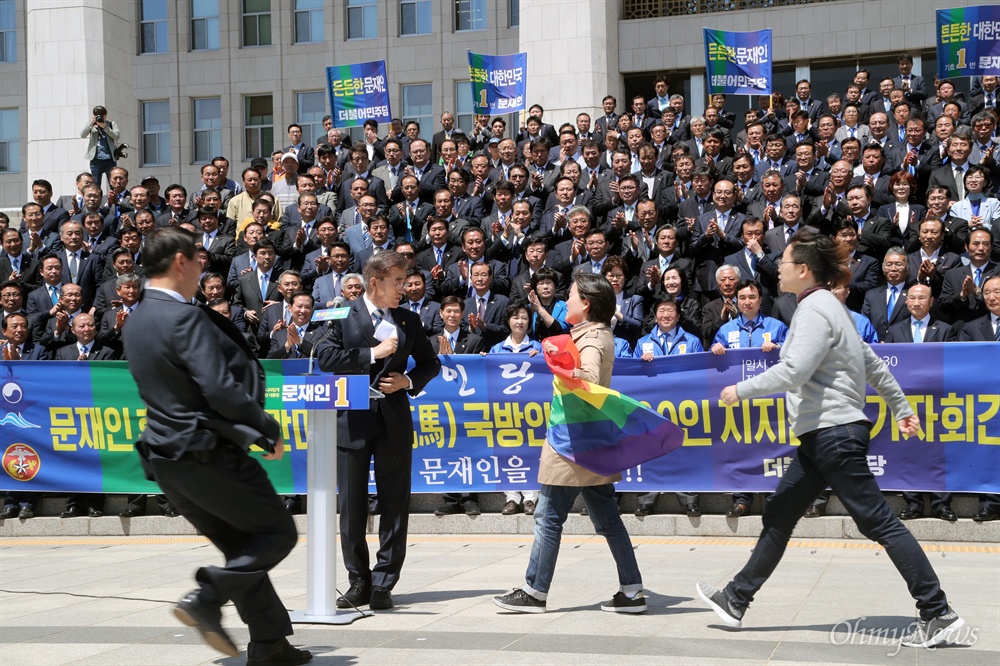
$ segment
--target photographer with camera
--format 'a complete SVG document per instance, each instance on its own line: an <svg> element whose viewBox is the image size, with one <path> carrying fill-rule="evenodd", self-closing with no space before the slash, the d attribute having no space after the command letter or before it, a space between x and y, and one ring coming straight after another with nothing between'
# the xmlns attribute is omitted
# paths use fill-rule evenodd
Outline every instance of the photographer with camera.
<svg viewBox="0 0 1000 666"><path fill-rule="evenodd" d="M103 105L94 106L92 119L80 133L81 138L88 138L89 142L85 155L90 164L90 170L96 185L103 187L101 183L102 176L107 176L110 190L110 172L116 165L116 161L121 153L118 143L120 136L117 125L107 118L107 110Z"/></svg>

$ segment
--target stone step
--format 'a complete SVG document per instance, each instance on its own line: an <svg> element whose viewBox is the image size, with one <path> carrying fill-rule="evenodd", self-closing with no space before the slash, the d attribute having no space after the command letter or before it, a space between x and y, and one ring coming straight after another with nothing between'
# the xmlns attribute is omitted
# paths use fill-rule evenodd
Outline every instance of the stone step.
<svg viewBox="0 0 1000 666"><path fill-rule="evenodd" d="M0 521L0 538L54 536L130 536L135 537L197 535L194 529L185 519L150 515L136 518L122 518L115 516L71 518L43 517L22 521L17 519ZM672 514L657 514L641 518L625 513L622 518L630 534L647 537L723 537L756 538L762 527L760 515L748 515L737 519L718 515L706 515L696 518ZM438 517L432 514L420 513L411 515L409 523L409 534L468 534L531 535L534 528L533 517L523 515L503 516L497 513L484 513L478 516L457 515ZM904 522L918 540L926 542L958 542L981 543L994 545L1000 542L1000 521L979 524L965 517L952 524L933 517ZM796 539L865 539L848 516L828 515L820 518L800 520L793 535ZM594 535L593 525L588 517L573 512L564 525L564 533L575 535ZM299 515L294 517L300 534L306 534L306 515ZM379 517L371 517L369 521L369 532L377 535Z"/></svg>

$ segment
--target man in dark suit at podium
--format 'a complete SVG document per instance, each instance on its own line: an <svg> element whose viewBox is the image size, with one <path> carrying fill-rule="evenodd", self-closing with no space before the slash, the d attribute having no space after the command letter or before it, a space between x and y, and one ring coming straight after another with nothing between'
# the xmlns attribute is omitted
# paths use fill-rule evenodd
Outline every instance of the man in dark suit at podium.
<svg viewBox="0 0 1000 666"><path fill-rule="evenodd" d="M317 345L316 356L321 370L340 374L369 374L371 385L381 397L372 397L369 408L338 413L337 448L337 478L340 495L340 527L344 564L350 576L350 590L336 602L342 608L368 605L375 611L393 607L390 591L396 583L405 557L409 507L413 433L408 395L416 395L439 371L441 365L426 336L419 315L399 305L405 282L407 258L397 252L382 252L373 256L364 267L365 294L353 302L348 317L338 321L329 337ZM373 456L380 511L379 546L375 567L371 567L366 537L368 514L368 478ZM411 355L416 365L407 373L407 363Z"/></svg>
<svg viewBox="0 0 1000 666"><path fill-rule="evenodd" d="M240 653L221 625L221 607L231 600L249 627L248 662L302 664L311 660L311 653L293 648L285 637L293 633L289 615L272 585L267 572L284 559L298 541L295 525L260 464L247 453L253 443L266 450L265 460L280 459L285 451L279 424L264 410L264 372L238 330L228 319L203 305L192 305L202 270L196 258L196 237L178 226L154 229L146 238L143 250L144 266L151 277L141 302L123 331L124 348L141 397L147 407L147 425L136 444L146 475L156 481L176 509L225 554L226 565L199 568L195 576L200 587L178 602L173 614L186 625L196 627L208 644L232 658Z"/></svg>

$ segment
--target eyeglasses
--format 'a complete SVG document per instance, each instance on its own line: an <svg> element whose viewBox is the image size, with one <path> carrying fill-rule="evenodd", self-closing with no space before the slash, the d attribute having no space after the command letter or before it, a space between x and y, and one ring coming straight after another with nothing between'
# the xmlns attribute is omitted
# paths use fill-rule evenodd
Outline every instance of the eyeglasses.
<svg viewBox="0 0 1000 666"><path fill-rule="evenodd" d="M415 256L415 252L397 252L397 253L406 258L412 258Z"/></svg>

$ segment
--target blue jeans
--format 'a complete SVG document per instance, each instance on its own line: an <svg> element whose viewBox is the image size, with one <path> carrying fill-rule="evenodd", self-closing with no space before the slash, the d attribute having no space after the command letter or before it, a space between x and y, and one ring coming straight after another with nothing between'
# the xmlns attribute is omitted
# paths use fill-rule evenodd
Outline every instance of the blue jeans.
<svg viewBox="0 0 1000 666"><path fill-rule="evenodd" d="M863 535L883 546L916 601L922 619L927 620L948 612L947 600L929 560L914 537L890 509L867 464L866 458L869 442L869 426L864 421L821 429L800 435L801 445L775 491L767 500L762 520L763 530L748 562L725 590L728 599L737 607L746 608L780 561L793 529L808 507L828 485L842 502Z"/></svg>
<svg viewBox="0 0 1000 666"><path fill-rule="evenodd" d="M107 192L111 190L110 177L110 172L116 167L116 163L114 159L95 159L90 161L90 171L96 185L102 188L106 198ZM102 185L102 176L106 176L107 186Z"/></svg>
<svg viewBox="0 0 1000 666"><path fill-rule="evenodd" d="M642 582L631 541L622 521L615 499L615 489L613 484L583 487L555 486L542 484L534 516L535 520L534 539L526 576L525 592L538 599L544 600L550 587L559 551L562 527L578 494L582 494L597 534L605 536L617 566L621 590L629 595L642 590Z"/></svg>

